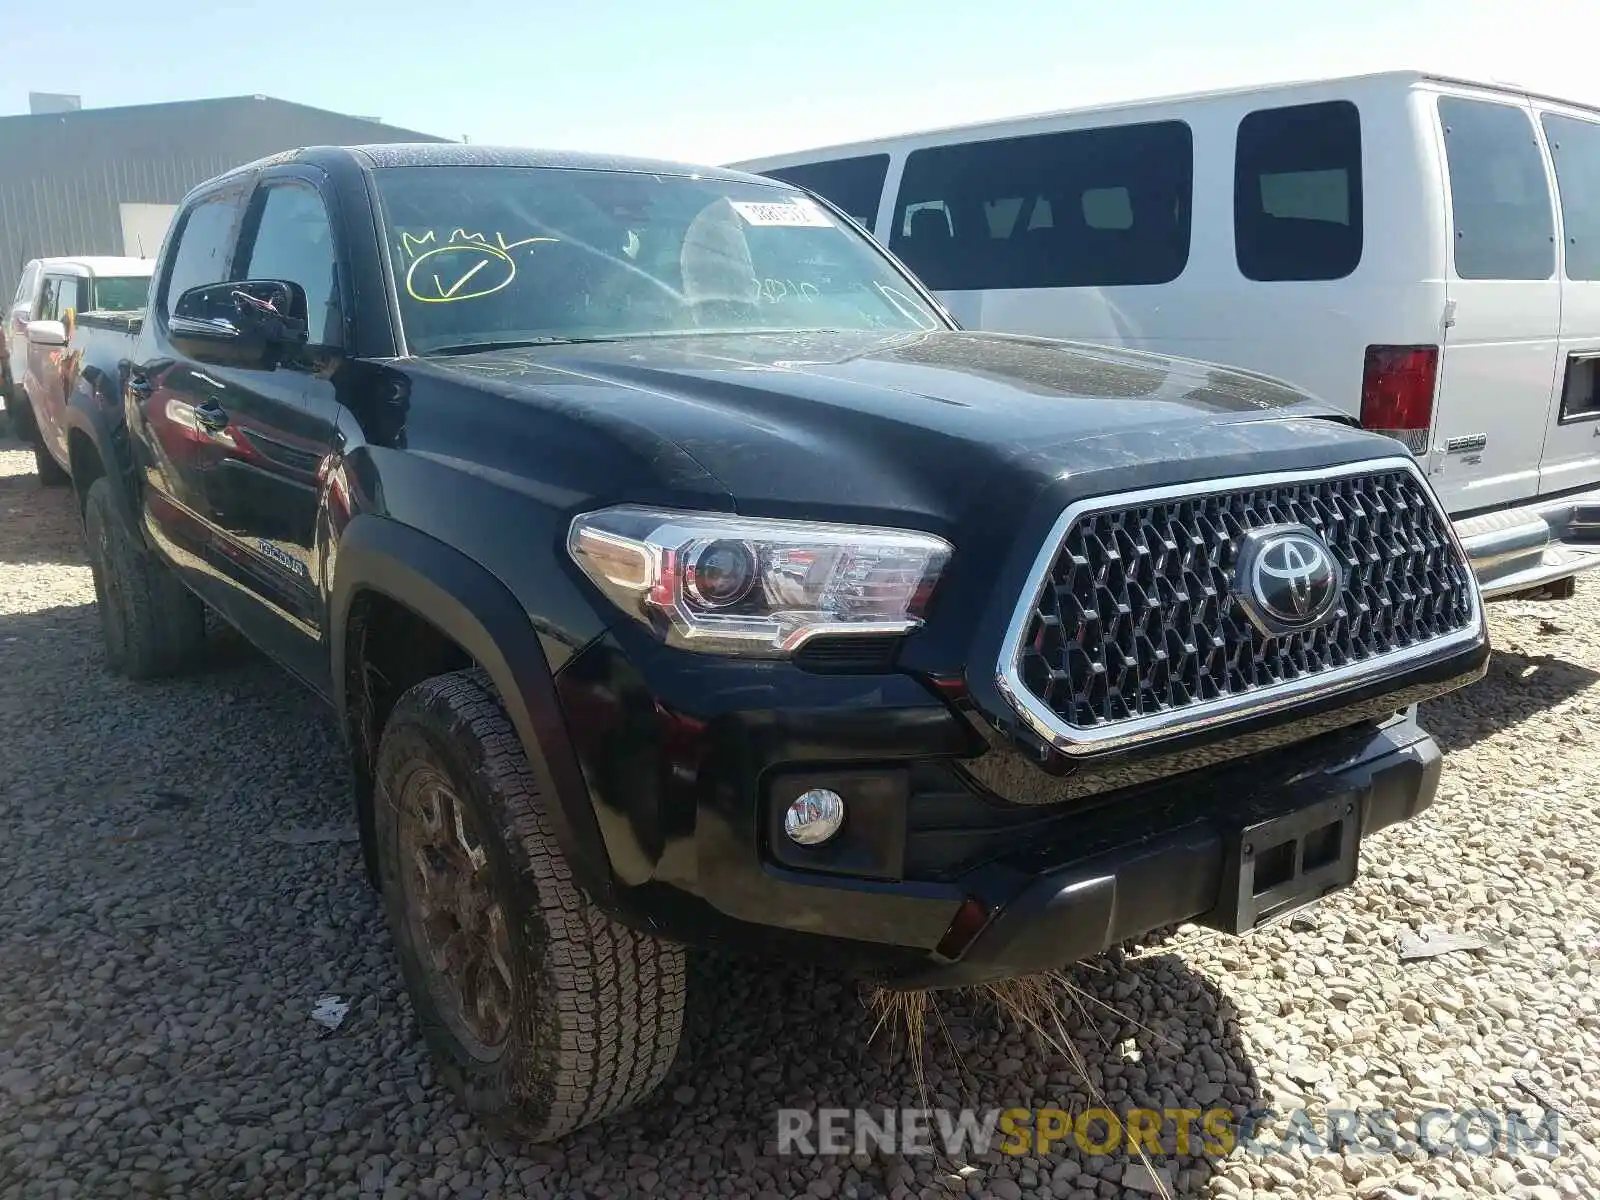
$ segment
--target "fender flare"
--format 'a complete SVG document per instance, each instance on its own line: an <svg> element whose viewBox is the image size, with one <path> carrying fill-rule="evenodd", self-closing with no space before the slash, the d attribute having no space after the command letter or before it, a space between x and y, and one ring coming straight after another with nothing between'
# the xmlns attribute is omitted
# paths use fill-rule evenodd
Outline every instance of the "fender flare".
<svg viewBox="0 0 1600 1200"><path fill-rule="evenodd" d="M553 675L531 618L503 583L476 561L431 536L386 517L358 513L341 532L337 541L327 623L336 711L348 744L347 634L351 609L358 592L373 591L388 597L434 625L464 649L490 677L520 739L538 787L551 802L547 809L559 844L577 882L596 902L606 905L613 895L613 882L602 836L558 701Z"/></svg>
<svg viewBox="0 0 1600 1200"><path fill-rule="evenodd" d="M100 461L104 475L113 483L110 490L115 513L141 545L147 545L142 521L137 518L140 508L129 466L116 454L116 441L113 417L101 406L88 397L75 385L62 417L67 431L70 458L70 447L75 434L87 437ZM75 477L73 481L81 505L85 489L85 482ZM96 386L92 381L80 380L84 385L92 389Z"/></svg>

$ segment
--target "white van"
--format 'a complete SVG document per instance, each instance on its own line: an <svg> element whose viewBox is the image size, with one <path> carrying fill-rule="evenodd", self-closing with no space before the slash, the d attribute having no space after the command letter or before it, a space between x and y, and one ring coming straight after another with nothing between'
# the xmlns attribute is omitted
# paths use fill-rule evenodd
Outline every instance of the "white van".
<svg viewBox="0 0 1600 1200"><path fill-rule="evenodd" d="M940 130L734 164L811 189L867 226L971 328L1136 347L1254 369L1295 383L1406 443L1425 462L1491 598L1518 593L1571 594L1571 576L1600 561L1600 110L1523 91L1414 72L1393 73L1199 94Z"/></svg>

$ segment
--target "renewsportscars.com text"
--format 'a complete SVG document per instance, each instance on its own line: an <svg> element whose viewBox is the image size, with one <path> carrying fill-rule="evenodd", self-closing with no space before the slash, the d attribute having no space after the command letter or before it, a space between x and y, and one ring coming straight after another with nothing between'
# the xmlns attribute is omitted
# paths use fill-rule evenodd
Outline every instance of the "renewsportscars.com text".
<svg viewBox="0 0 1600 1200"><path fill-rule="evenodd" d="M1392 1155L1403 1145L1416 1144L1429 1154L1513 1155L1525 1151L1553 1157L1559 1150L1559 1121L1552 1111L1533 1124L1516 1110L1434 1108L1419 1114L1415 1121L1401 1122L1391 1108L1328 1109L1316 1118L1306 1110L1253 1109L1240 1119L1233 1109L1130 1109L1120 1114L1106 1108L1091 1108L1076 1114L1059 1109L782 1109L777 1112L777 1147L780 1154L843 1155L879 1152L909 1155L942 1152L951 1157L977 1156L994 1149L1011 1156L1076 1151L1090 1155L1123 1154L1227 1156L1237 1149L1249 1154L1281 1154L1300 1146L1307 1152Z"/></svg>

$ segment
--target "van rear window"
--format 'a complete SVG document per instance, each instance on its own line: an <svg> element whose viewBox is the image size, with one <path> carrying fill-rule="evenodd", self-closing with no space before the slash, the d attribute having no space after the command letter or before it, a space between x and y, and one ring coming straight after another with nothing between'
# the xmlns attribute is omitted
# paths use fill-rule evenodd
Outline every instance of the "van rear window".
<svg viewBox="0 0 1600 1200"><path fill-rule="evenodd" d="M1571 280L1590 281L1600 280L1600 123L1546 112L1542 122L1555 164L1565 237L1566 277Z"/></svg>
<svg viewBox="0 0 1600 1200"><path fill-rule="evenodd" d="M1441 95L1437 105L1444 133L1450 189L1456 276L1463 279L1551 279L1555 269L1554 224L1546 173L1528 111L1518 106Z"/></svg>
<svg viewBox="0 0 1600 1200"><path fill-rule="evenodd" d="M1361 259L1363 239L1360 117L1355 105L1345 100L1253 111L1240 121L1236 142L1234 200L1235 249L1239 269L1246 278L1261 281L1305 281L1343 278L1355 270Z"/></svg>
<svg viewBox="0 0 1600 1200"><path fill-rule="evenodd" d="M1058 132L932 147L915 151L907 158L890 233L890 246L932 289L953 290L1166 284L1181 275L1189 256L1193 174L1193 142L1190 127L1179 120Z"/></svg>
<svg viewBox="0 0 1600 1200"><path fill-rule="evenodd" d="M760 173L775 178L818 193L869 229L874 225L890 159L886 153L773 168Z"/></svg>

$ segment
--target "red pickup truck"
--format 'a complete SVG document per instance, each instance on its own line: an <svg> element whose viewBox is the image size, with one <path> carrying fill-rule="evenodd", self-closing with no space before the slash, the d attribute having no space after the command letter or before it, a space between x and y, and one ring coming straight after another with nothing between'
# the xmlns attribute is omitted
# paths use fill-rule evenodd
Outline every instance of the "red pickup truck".
<svg viewBox="0 0 1600 1200"><path fill-rule="evenodd" d="M5 336L0 342L0 383L14 435L33 443L40 479L51 483L65 481L66 453L61 416L73 386L78 358L68 343L81 314L125 312L143 307L153 265L152 260L115 257L63 257L35 259L27 264L7 314Z"/></svg>

